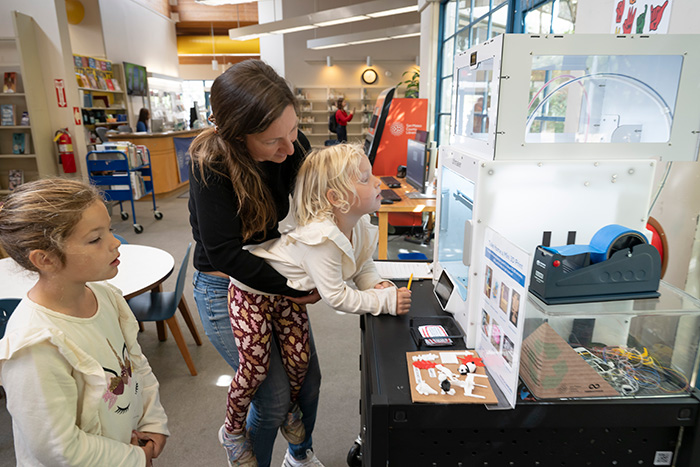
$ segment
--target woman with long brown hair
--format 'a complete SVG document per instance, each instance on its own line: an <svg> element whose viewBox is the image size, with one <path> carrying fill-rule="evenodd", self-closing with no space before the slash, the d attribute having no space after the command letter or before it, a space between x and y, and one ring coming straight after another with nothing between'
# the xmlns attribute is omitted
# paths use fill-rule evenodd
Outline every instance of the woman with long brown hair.
<svg viewBox="0 0 700 467"><path fill-rule="evenodd" d="M229 320L227 293L230 277L254 289L303 305L317 301L320 295L288 288L285 279L263 260L249 253L246 246L279 237L278 225L289 213L289 199L297 172L310 146L305 136L298 130L297 103L286 81L269 66L258 60L247 60L231 67L214 81L211 90L212 128L204 130L191 145L192 164L190 170L190 221L196 245L194 255L194 296L207 336L227 362L236 370L239 365L238 345ZM242 466L269 465L277 430L299 423L295 416L301 415L305 436L301 443L288 445L284 466L312 465L321 466L313 452L311 435L315 422L321 376L317 356L311 339L310 362L298 399L299 413L290 413L290 383L284 368L277 343L272 343L268 375L254 396L243 432L237 433L225 424L220 430L219 438L227 451L229 464Z"/></svg>

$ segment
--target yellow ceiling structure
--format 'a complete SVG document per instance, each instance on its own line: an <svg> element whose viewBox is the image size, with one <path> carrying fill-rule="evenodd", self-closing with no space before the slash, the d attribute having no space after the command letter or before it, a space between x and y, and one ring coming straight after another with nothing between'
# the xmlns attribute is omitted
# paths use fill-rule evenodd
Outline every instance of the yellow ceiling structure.
<svg viewBox="0 0 700 467"><path fill-rule="evenodd" d="M259 39L254 39L243 41L236 41L232 40L227 36L218 36L193 35L189 36L177 36L177 45L178 55L198 55L203 54L212 55L215 50L216 55L233 54L256 55L260 55L260 48Z"/></svg>

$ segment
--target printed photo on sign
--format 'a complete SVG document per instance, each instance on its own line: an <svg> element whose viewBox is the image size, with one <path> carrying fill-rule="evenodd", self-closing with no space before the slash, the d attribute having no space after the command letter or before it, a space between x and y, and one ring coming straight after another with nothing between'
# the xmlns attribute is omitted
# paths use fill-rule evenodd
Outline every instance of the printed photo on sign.
<svg viewBox="0 0 700 467"><path fill-rule="evenodd" d="M502 353L504 360L509 364L507 365L512 366L513 362L514 344L512 340L505 334L503 337L503 344Z"/></svg>
<svg viewBox="0 0 700 467"><path fill-rule="evenodd" d="M517 327L518 317L520 305L520 294L514 290L512 294L509 319L512 324Z"/></svg>
<svg viewBox="0 0 700 467"><path fill-rule="evenodd" d="M491 343L496 350L500 349L500 346L502 338L502 333L498 323L494 320L491 327Z"/></svg>
<svg viewBox="0 0 700 467"><path fill-rule="evenodd" d="M501 287L500 304L500 308L503 312L508 313L508 304L509 302L510 288L502 282Z"/></svg>
<svg viewBox="0 0 700 467"><path fill-rule="evenodd" d="M487 266L486 268L485 275L485 279L484 292L486 296L490 298L491 296L492 284L492 280L493 272L491 268Z"/></svg>
<svg viewBox="0 0 700 467"><path fill-rule="evenodd" d="M482 310L482 330L484 334L484 335L488 336L489 334L490 317L487 311L483 309Z"/></svg>

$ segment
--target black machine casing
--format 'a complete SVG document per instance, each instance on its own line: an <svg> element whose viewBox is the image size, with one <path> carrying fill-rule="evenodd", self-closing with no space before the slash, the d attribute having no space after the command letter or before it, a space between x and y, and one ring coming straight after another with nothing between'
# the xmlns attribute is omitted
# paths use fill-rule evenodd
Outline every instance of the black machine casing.
<svg viewBox="0 0 700 467"><path fill-rule="evenodd" d="M645 243L616 251L609 259L596 263L591 262L590 253L585 253L567 256L556 253L542 246L537 247L532 265L532 272L529 289L534 295L548 305L599 301L622 300L640 298L655 298L659 296L658 290L661 273L661 261L659 253L654 246Z"/></svg>

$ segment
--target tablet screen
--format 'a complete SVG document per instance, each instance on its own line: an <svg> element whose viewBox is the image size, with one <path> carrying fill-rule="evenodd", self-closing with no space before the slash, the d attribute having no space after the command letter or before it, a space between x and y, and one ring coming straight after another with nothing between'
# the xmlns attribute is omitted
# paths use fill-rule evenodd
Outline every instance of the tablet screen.
<svg viewBox="0 0 700 467"><path fill-rule="evenodd" d="M442 309L445 310L450 296L454 288L454 286L452 282L449 278L445 270L443 270L438 281L435 286L434 292Z"/></svg>

